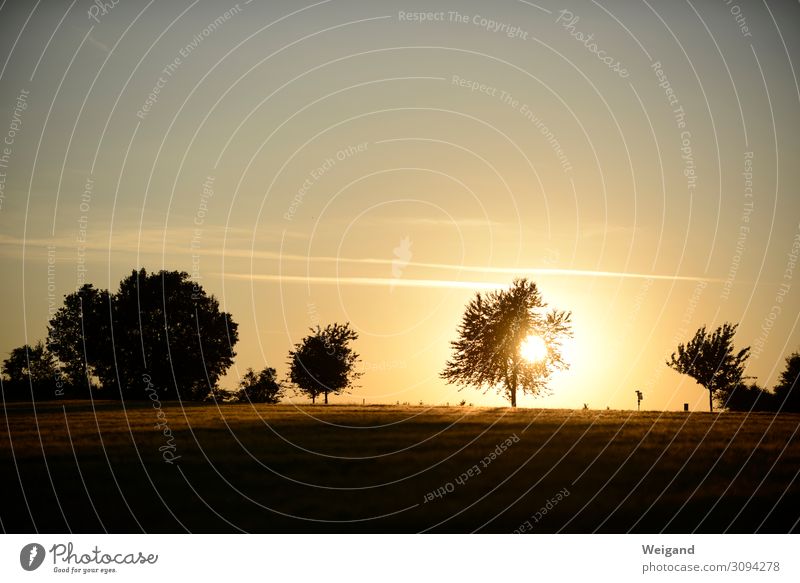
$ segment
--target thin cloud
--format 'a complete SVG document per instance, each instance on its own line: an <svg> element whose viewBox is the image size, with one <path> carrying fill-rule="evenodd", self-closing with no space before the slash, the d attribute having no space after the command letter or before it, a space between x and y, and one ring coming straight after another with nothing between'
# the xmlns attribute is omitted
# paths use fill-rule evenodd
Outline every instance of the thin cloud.
<svg viewBox="0 0 800 583"><path fill-rule="evenodd" d="M112 253L133 252L141 255L180 256L195 252L208 256L223 256L227 258L244 258L268 260L284 263L352 265L370 265L392 267L392 258L358 258L339 256L321 256L253 250L241 246L240 238L236 247L224 248L220 247L220 229L211 229L204 235L200 248L193 250L189 248L192 230L187 228L177 239L183 238L187 244L175 245L175 231L169 234L170 243L163 244L163 230L149 230L114 233L111 249ZM409 261L405 269L427 269L476 275L531 276L554 276L653 280L721 283L725 279L701 276L674 274L660 274L569 268L503 267ZM461 282L457 280L388 278L372 277L336 277L279 275L238 274L232 273L224 276L241 279L248 278L290 282L298 281L311 282L317 277L320 283L328 279L344 284L361 285L387 285L404 286L400 281L414 281L408 287L477 287L486 286L495 287L507 285L503 283ZM46 238L22 239L0 234L0 253L17 256L19 251L8 249L21 246L46 248L49 244L64 248L75 248L75 238L50 239ZM107 254L109 250L107 235L92 237L86 244L86 251ZM274 241L278 238L273 234L269 238ZM454 283L439 285L439 281ZM258 238L263 241L263 235L259 233ZM240 237L245 233L239 232Z"/></svg>
<svg viewBox="0 0 800 583"><path fill-rule="evenodd" d="M381 287L412 287L435 288L486 289L494 289L508 285L506 283L426 279L386 278L372 277L349 277L278 275L267 274L215 273L211 275L233 279L255 281L272 281L284 283L295 283L333 285L347 285Z"/></svg>
<svg viewBox="0 0 800 583"><path fill-rule="evenodd" d="M292 284L297 283L310 284L401 287L451 288L468 289L495 289L507 286L508 282L469 281L442 279L421 279L341 276L315 276L276 274L221 273L217 272L212 275L230 279L256 281L265 281ZM580 277L600 277L630 279L646 279L672 281L711 282L723 281L719 279L682 276L656 275L588 270L552 269L469 268L460 268L475 273L511 274L516 276L533 275L550 275Z"/></svg>

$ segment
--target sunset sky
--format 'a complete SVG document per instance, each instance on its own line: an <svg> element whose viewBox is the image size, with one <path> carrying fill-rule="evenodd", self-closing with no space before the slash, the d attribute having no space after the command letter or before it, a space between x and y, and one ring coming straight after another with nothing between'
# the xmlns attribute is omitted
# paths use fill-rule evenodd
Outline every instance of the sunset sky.
<svg viewBox="0 0 800 583"><path fill-rule="evenodd" d="M221 385L231 388L246 367L274 366L284 377L288 350L312 325L349 321L360 334L357 345L365 371L358 389L331 402L505 404L501 396L446 385L439 379L465 305L476 290L501 288L522 275L536 281L549 306L573 311L572 368L553 377L551 397L521 397L520 406L636 408L635 389L644 391L643 409L705 409L707 392L663 363L702 324L740 323L736 345L754 347L747 373L771 388L790 352L800 350L800 164L800 97L796 69L800 48L798 3L718 2L462 2L219 2L182 0L166 3L124 0L102 14L89 3L3 2L0 12L0 141L0 268L3 274L0 354L45 337L49 310L84 281L112 290L132 268L186 270L218 299L240 325L236 362Z"/></svg>

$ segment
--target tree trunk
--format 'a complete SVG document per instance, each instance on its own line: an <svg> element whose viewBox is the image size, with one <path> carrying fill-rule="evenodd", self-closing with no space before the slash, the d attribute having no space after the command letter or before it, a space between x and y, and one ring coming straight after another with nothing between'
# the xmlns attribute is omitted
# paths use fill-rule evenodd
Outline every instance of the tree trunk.
<svg viewBox="0 0 800 583"><path fill-rule="evenodd" d="M713 390L711 389L709 389L709 402L710 412L713 412Z"/></svg>
<svg viewBox="0 0 800 583"><path fill-rule="evenodd" d="M512 382L511 389L511 404L512 408L516 408L517 404L517 382L518 378L517 373L517 360L515 356L512 362L512 373L511 378Z"/></svg>
<svg viewBox="0 0 800 583"><path fill-rule="evenodd" d="M517 376L515 371L512 375L510 384L509 388L511 404L511 407L514 408L517 406Z"/></svg>
<svg viewBox="0 0 800 583"><path fill-rule="evenodd" d="M328 403L328 391L325 391L324 396L324 404L327 405Z"/></svg>
<svg viewBox="0 0 800 583"><path fill-rule="evenodd" d="M315 398L316 396L312 394L311 399L312 397L312 405L315 404Z"/></svg>

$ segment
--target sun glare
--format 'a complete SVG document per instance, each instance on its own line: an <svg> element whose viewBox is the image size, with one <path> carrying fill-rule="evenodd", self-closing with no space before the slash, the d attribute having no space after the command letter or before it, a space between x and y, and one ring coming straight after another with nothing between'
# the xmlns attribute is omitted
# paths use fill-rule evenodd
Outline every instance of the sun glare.
<svg viewBox="0 0 800 583"><path fill-rule="evenodd" d="M524 340L520 346L520 352L521 356L530 362L538 362L543 360L548 356L548 351L546 343L540 336L534 335L530 335Z"/></svg>

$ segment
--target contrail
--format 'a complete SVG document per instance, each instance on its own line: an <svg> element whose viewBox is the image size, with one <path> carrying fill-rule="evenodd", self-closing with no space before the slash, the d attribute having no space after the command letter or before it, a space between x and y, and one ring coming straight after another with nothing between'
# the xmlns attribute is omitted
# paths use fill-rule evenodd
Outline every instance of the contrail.
<svg viewBox="0 0 800 583"><path fill-rule="evenodd" d="M363 277L340 277L257 274L225 273L227 274L214 273L217 275L232 279L256 281L274 281L286 283L298 283L336 285L350 285L400 287L454 288L473 289L494 289L507 286L508 282L487 282L422 279Z"/></svg>
<svg viewBox="0 0 800 583"><path fill-rule="evenodd" d="M724 282L724 278L671 274L661 274L565 268L498 267L410 261L403 267L445 270L476 274L525 276L530 275L578 277L599 277L608 278L719 283ZM258 259L310 264L351 264L392 266L393 259L340 257L307 255L233 247L229 248L213 247L203 250L203 255ZM149 239L145 238L143 246L129 242L112 247L116 251L157 252L162 255L167 252L182 256L187 250L183 247L153 245ZM507 282L497 283L449 281L440 282L434 279L419 279L407 286L422 287L471 287L483 288L506 286ZM245 274L225 274L225 277L236 279L257 279L274 281L327 283L320 275L310 279L298 276L266 276ZM400 279L378 278L331 278L331 283L362 285L389 285L383 281L394 282L394 286L402 286ZM26 245L36 247L53 244L56 240L30 239L26 242L0 234L0 248ZM97 250L107 253L107 245L97 243ZM63 244L68 244L66 239Z"/></svg>
<svg viewBox="0 0 800 583"><path fill-rule="evenodd" d="M328 276L231 273L214 273L213 275L231 279L255 281L272 281L284 283L297 283L331 285L381 286L398 287L447 288L470 289L495 289L507 287L509 282L466 281L462 280L432 279L388 278L376 277ZM558 269L526 270L516 270L510 269L499 272L519 275L540 274L561 275L587 277L607 277L689 281L718 281L713 279L683 276L647 275L634 273L591 271Z"/></svg>

